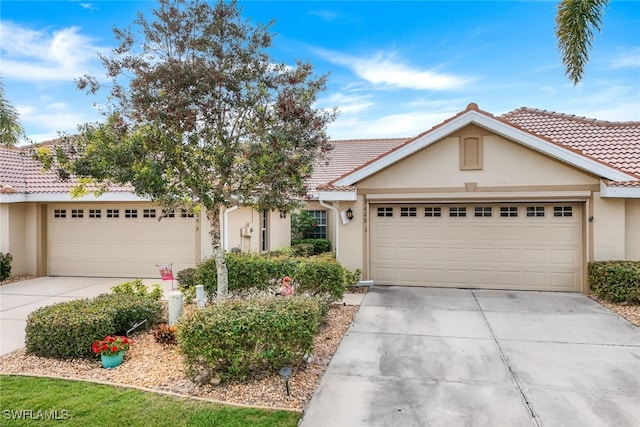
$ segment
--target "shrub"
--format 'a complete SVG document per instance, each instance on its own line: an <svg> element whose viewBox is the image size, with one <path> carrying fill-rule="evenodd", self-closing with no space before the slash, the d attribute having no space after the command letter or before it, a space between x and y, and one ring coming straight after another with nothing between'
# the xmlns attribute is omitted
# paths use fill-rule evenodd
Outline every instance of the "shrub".
<svg viewBox="0 0 640 427"><path fill-rule="evenodd" d="M640 261L598 261L588 263L588 271L589 281L592 291L599 297L607 301L616 303L623 302L634 304L640 304Z"/></svg>
<svg viewBox="0 0 640 427"><path fill-rule="evenodd" d="M332 251L332 246L331 241L327 239L317 238L314 239L308 238L306 239L293 239L291 243L292 247L301 244L309 244L313 245L313 255L317 255L325 253L328 253Z"/></svg>
<svg viewBox="0 0 640 427"><path fill-rule="evenodd" d="M0 282L10 277L11 273L11 263L13 258L11 254L9 253L4 254L0 252Z"/></svg>
<svg viewBox="0 0 640 427"><path fill-rule="evenodd" d="M125 282L118 285L113 286L111 289L114 294L121 294L141 296L147 296L153 299L158 301L162 298L163 294L162 287L158 284L153 284L150 292L147 287L140 279L136 279L129 282Z"/></svg>
<svg viewBox="0 0 640 427"><path fill-rule="evenodd" d="M129 329L138 323L146 319L144 328L148 328L157 323L162 319L163 307L159 300L150 295L144 296L121 293L113 293L100 295L96 297L91 301L91 305L98 311L109 313L113 318L114 331L110 334L121 335L126 335Z"/></svg>
<svg viewBox="0 0 640 427"><path fill-rule="evenodd" d="M92 357L91 345L95 341L100 340L109 335L123 335L135 324L146 319L149 326L158 322L162 315L162 304L158 301L149 296L132 295L124 293L114 293L101 295L91 300L86 299L64 302L40 308L28 316L26 328L26 351L43 357L64 358Z"/></svg>
<svg viewBox="0 0 640 427"><path fill-rule="evenodd" d="M223 381L232 380L245 380L258 377L276 371L285 365L296 366L303 362L304 356L312 351L313 339L326 311L320 299L301 296L294 296L285 298L267 297L244 300L230 300L196 312L191 316L180 319L177 333L180 350L185 356L186 374L193 380L200 383L207 383L213 378L219 378Z"/></svg>
<svg viewBox="0 0 640 427"><path fill-rule="evenodd" d="M113 334L115 330L112 315L107 312L101 312L92 307L89 300L85 299L58 303L37 309L27 317L25 344L27 352L43 357L66 358L92 357L92 343L108 335Z"/></svg>
<svg viewBox="0 0 640 427"><path fill-rule="evenodd" d="M194 287L198 284L196 278L196 268L187 268L182 270L177 273L177 280L181 288L182 287Z"/></svg>
<svg viewBox="0 0 640 427"><path fill-rule="evenodd" d="M293 255L296 256L309 257L314 255L314 245L310 243L297 243L299 244L292 245L291 248Z"/></svg>
<svg viewBox="0 0 640 427"><path fill-rule="evenodd" d="M256 254L239 254L227 253L226 257L228 272L228 283L230 291L240 291L250 289L264 290L277 284L286 276L292 277L297 288L296 292L320 297L327 302L337 301L341 299L347 286L353 284L353 277L359 277L360 272L351 273L340 265L332 255L319 256L314 258L298 257L284 257L264 256ZM196 275L198 282L203 284L208 297L212 299L215 295L217 288L217 275L215 259L211 258L204 261L198 265Z"/></svg>

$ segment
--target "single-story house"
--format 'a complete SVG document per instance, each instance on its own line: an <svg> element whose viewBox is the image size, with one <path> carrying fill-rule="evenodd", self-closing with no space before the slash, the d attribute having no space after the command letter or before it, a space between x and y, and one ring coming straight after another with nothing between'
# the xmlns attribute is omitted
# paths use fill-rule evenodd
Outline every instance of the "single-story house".
<svg viewBox="0 0 640 427"><path fill-rule="evenodd" d="M523 107L497 117L470 103L465 110L413 138L332 141L332 150L316 163L306 207L318 221L313 236L332 239L338 260L347 268L363 270L363 278L383 284L587 292L586 265L591 260L640 260L640 122L609 122ZM173 212L159 222L160 208L135 196L129 187L113 188L98 199L91 196L76 200L69 197L69 186L45 172L20 149L0 149L0 251L13 253L13 274L158 277L156 264L173 263L175 272L211 256L207 219L186 211ZM256 252L276 249L290 244L290 215L241 207L228 209L222 214L224 248Z"/></svg>

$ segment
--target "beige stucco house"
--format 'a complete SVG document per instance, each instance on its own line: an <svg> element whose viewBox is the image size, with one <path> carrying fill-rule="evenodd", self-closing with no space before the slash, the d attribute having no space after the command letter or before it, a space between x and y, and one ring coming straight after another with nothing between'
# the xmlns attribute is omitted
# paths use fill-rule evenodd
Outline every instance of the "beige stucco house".
<svg viewBox="0 0 640 427"><path fill-rule="evenodd" d="M587 292L586 267L588 261L614 259L640 260L640 122L608 122L525 108L496 117L471 104L465 110L412 139L333 141L333 149L316 164L306 208L318 219L315 235L333 240L337 258L349 269L362 269L364 278L385 284ZM157 222L158 208L133 196L129 188L116 189L98 199L70 200L67 187L38 172L38 167L14 150L2 149L0 183L5 186L0 195L0 251L13 253L15 274L157 276L156 263L173 262L178 270L211 255L207 233L209 227L196 215L181 212ZM225 247L257 252L289 245L290 217L276 212L257 212L245 207L225 211Z"/></svg>

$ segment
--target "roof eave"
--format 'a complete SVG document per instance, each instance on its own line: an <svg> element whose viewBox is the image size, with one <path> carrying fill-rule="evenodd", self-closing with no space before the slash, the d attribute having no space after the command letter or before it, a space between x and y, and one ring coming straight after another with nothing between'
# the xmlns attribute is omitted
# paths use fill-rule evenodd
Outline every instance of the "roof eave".
<svg viewBox="0 0 640 427"><path fill-rule="evenodd" d="M320 190L317 192L319 201L357 201L357 190L343 191L324 191Z"/></svg>
<svg viewBox="0 0 640 427"><path fill-rule="evenodd" d="M600 197L607 198L640 198L640 186L633 187L615 186L607 186L605 182L602 179L600 182Z"/></svg>
<svg viewBox="0 0 640 427"><path fill-rule="evenodd" d="M0 203L13 203L26 202L43 203L66 202L129 202L150 201L130 192L107 192L97 196L90 194L77 198L73 198L69 192L56 192L54 193L26 193L4 194L0 194Z"/></svg>

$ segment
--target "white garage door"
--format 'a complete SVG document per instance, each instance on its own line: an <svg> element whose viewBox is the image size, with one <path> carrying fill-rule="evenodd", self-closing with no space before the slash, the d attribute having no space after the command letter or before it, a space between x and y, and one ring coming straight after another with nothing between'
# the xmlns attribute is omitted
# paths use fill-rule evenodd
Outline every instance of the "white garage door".
<svg viewBox="0 0 640 427"><path fill-rule="evenodd" d="M196 242L198 216L184 211L177 211L159 221L162 209L146 204L137 203L123 204L74 204L50 204L48 211L48 245L49 275L60 276L137 277L160 278L156 264L174 263L174 272L195 265L197 250Z"/></svg>
<svg viewBox="0 0 640 427"><path fill-rule="evenodd" d="M581 205L566 203L543 204L539 203L508 204L376 205L371 206L371 276L379 284L413 285L474 288L579 291L581 279Z"/></svg>

